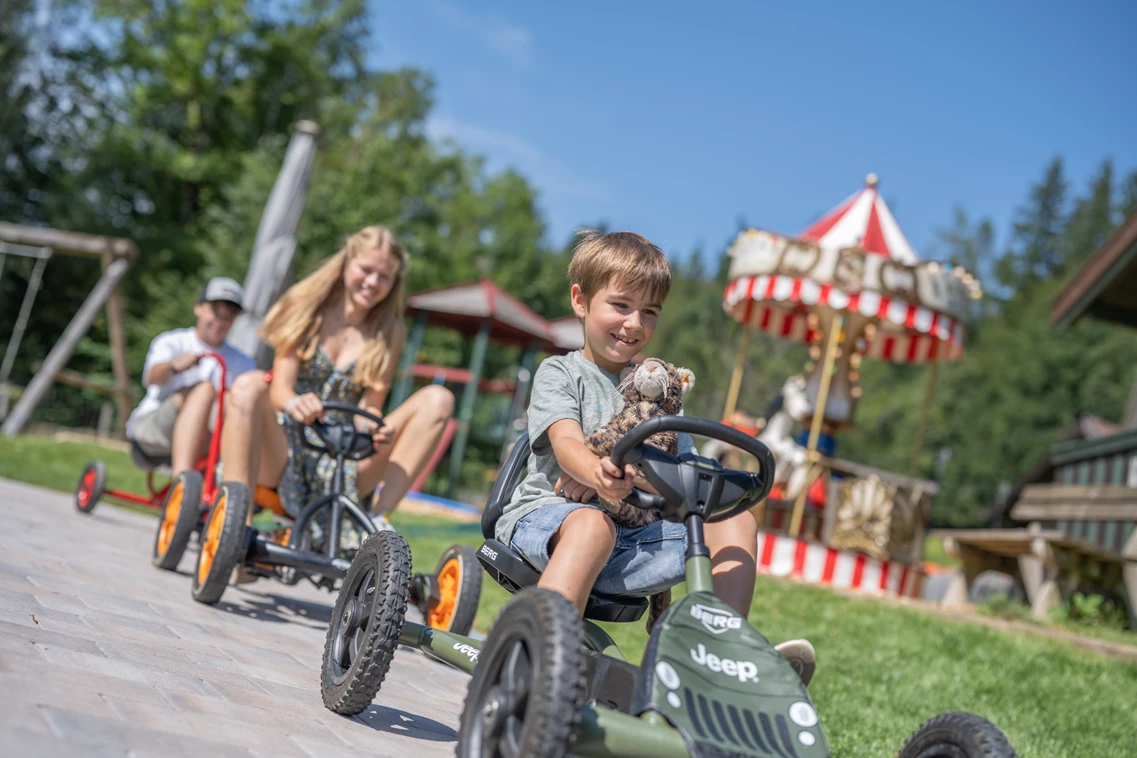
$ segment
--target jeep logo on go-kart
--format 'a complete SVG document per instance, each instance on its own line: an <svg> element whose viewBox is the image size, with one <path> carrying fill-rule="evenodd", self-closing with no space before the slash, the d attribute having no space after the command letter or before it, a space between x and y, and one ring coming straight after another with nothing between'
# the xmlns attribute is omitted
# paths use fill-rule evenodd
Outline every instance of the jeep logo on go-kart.
<svg viewBox="0 0 1137 758"><path fill-rule="evenodd" d="M455 643L452 649L464 654L472 661L477 661L479 654L479 650L467 644L461 643Z"/></svg>
<svg viewBox="0 0 1137 758"><path fill-rule="evenodd" d="M706 647L700 643L697 648L690 650L692 660L697 664L709 669L714 672L720 672L733 677L737 677L739 682L758 681L758 669L755 663L743 660L737 661L727 658L721 658L707 651Z"/></svg>
<svg viewBox="0 0 1137 758"><path fill-rule="evenodd" d="M691 615L700 621L707 630L715 635L720 634L730 629L736 630L741 628L742 619L731 612L710 607L700 604L694 604L691 609Z"/></svg>

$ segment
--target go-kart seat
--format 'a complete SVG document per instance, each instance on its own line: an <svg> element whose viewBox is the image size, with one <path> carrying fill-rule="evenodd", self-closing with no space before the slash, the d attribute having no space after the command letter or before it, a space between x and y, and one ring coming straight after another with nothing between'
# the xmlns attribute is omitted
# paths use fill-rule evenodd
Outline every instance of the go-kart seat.
<svg viewBox="0 0 1137 758"><path fill-rule="evenodd" d="M495 483L481 518L481 528L485 541L478 552L478 558L490 576L509 592L514 593L523 588L537 583L540 573L511 547L495 539L495 526L511 496L525 474L530 450L528 434L523 432L513 448ZM629 622L638 620L649 606L647 598L630 596L608 595L593 591L587 601L584 618L607 622Z"/></svg>
<svg viewBox="0 0 1137 758"><path fill-rule="evenodd" d="M170 454L160 455L152 455L143 450L141 446L135 441L131 439L131 448L130 453L132 462L140 469L145 470L149 470L164 467L168 467L172 465L172 459Z"/></svg>

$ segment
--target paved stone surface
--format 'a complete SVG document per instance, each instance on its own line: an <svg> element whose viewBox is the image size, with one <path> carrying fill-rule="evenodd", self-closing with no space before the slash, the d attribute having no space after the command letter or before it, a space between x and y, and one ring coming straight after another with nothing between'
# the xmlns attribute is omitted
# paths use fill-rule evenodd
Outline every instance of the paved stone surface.
<svg viewBox="0 0 1137 758"><path fill-rule="evenodd" d="M222 601L212 609L191 600L189 573L197 556L193 541L177 574L154 569L149 559L156 522L151 517L102 504L88 517L74 510L70 496L0 479L0 755L7 756L306 756L452 756L468 676L406 647L399 651L385 685L370 708L355 718L341 717L322 707L318 677L326 629L335 596L306 584L291 587L269 580L227 589Z"/></svg>

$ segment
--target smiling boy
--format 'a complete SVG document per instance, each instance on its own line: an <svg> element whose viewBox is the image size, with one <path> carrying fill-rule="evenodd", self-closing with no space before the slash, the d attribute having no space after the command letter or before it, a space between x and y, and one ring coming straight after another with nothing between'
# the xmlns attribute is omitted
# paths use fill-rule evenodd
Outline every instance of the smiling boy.
<svg viewBox="0 0 1137 758"><path fill-rule="evenodd" d="M629 496L635 477L634 466L616 467L609 457L597 457L586 447L585 438L622 410L623 399L616 389L621 374L649 345L671 286L671 269L662 251L643 236L632 232L601 233L586 231L576 249L569 267L572 309L584 326L584 347L579 351L546 359L537 370L527 418L531 450L528 473L497 521L496 537L520 553L542 573L537 586L563 594L583 613L590 592L647 597L683 581L687 531L682 524L662 520L636 529L616 525L594 500L596 496L616 502ZM705 525L705 540L710 550L715 593L745 619L748 613L756 581L757 526L753 515L746 511L727 520ZM790 641L777 647L807 683L813 671L813 650L807 641ZM695 451L690 435L679 434L679 453Z"/></svg>

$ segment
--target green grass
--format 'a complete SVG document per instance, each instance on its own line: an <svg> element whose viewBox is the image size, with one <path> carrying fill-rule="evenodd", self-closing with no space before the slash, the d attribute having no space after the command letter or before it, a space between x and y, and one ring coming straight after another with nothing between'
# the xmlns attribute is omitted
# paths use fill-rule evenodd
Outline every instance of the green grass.
<svg viewBox="0 0 1137 758"><path fill-rule="evenodd" d="M928 537L925 541L925 551L924 560L944 566L956 566L960 565L959 560L947 554L944 549L942 539L933 537Z"/></svg>
<svg viewBox="0 0 1137 758"><path fill-rule="evenodd" d="M982 714L1003 729L1022 758L1131 758L1137 726L1137 665L1114 660L1036 635L1014 634L873 600L848 597L820 589L759 576L750 621L774 642L807 636L818 652L818 671L811 689L835 755L844 758L879 758L892 755L917 724L938 713L959 709ZM0 475L70 491L85 460L103 458L116 485L142 486L144 479L123 455L76 443L56 443L32 438L0 439ZM447 547L457 541L477 545L482 541L477 526L396 512L393 522L411 545L415 570L430 570ZM475 627L486 631L509 595L487 579ZM608 626L629 659L639 660L646 638L640 623Z"/></svg>

